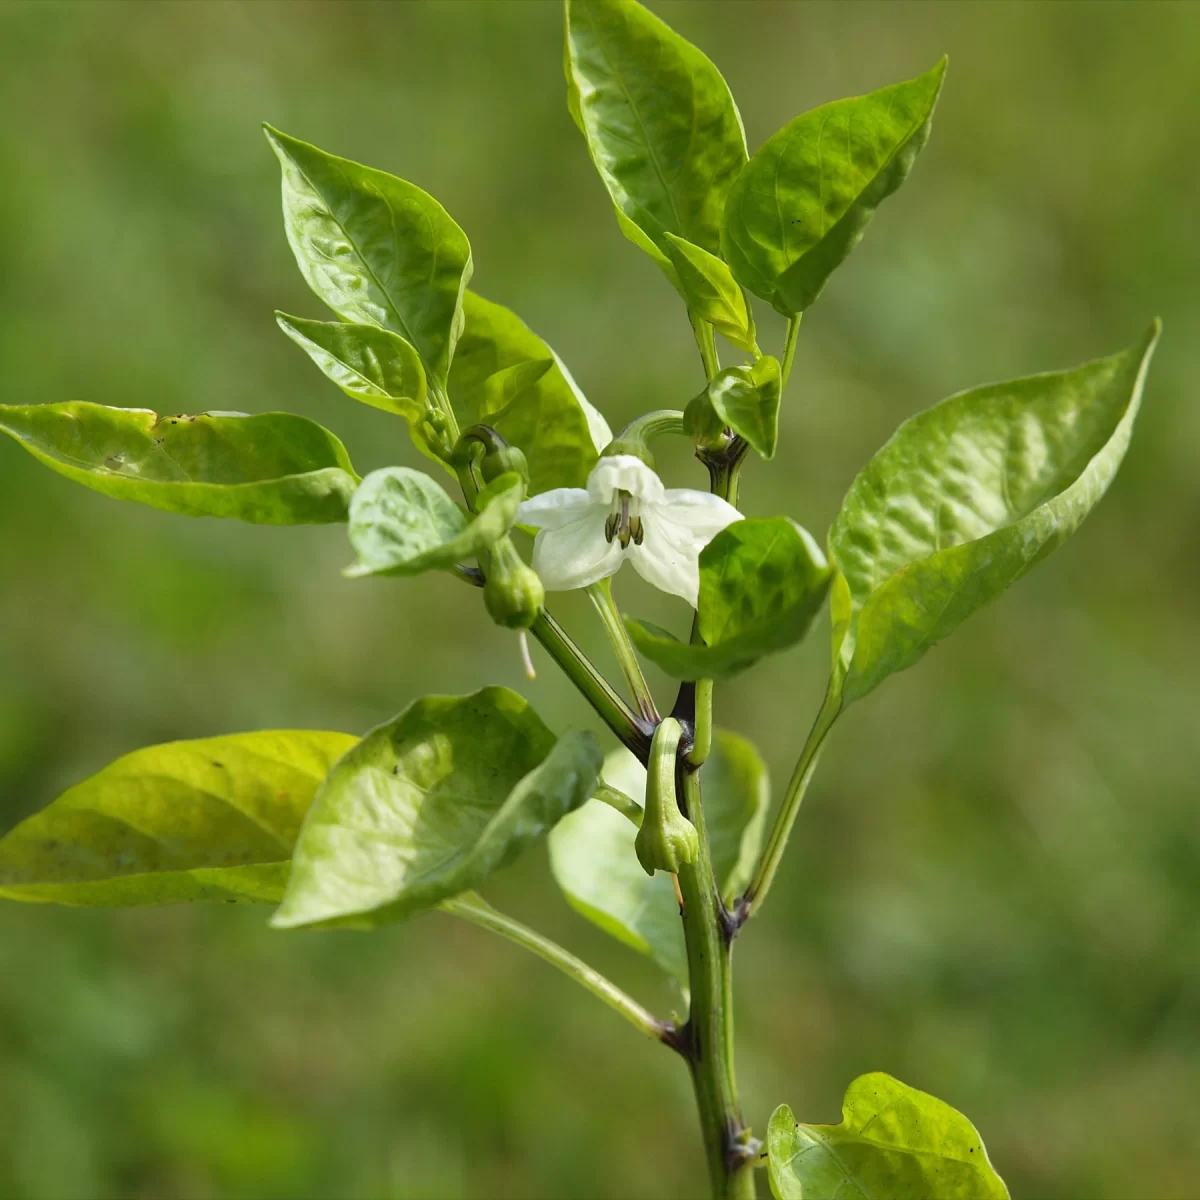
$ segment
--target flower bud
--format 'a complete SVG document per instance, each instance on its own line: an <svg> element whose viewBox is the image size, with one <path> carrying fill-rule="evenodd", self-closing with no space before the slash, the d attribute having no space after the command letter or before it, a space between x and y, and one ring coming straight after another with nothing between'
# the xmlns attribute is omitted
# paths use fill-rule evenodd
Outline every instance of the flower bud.
<svg viewBox="0 0 1200 1200"><path fill-rule="evenodd" d="M483 591L485 607L495 623L505 628L526 629L533 625L544 605L544 590L540 578L519 556L509 537L504 536L479 557L486 579Z"/></svg>
<svg viewBox="0 0 1200 1200"><path fill-rule="evenodd" d="M683 427L686 434L693 439L698 448L718 448L728 440L725 431L725 424L714 408L707 388L694 397L684 410Z"/></svg>
<svg viewBox="0 0 1200 1200"><path fill-rule="evenodd" d="M658 725L652 741L648 767L645 809L642 823L635 840L635 852L644 870L651 876L657 869L677 874L680 866L694 862L699 854L699 833L679 809L676 794L676 760L683 729L677 719L668 716Z"/></svg>
<svg viewBox="0 0 1200 1200"><path fill-rule="evenodd" d="M518 447L507 444L500 448L489 449L484 455L479 465L481 475L485 483L491 483L502 475L508 473L514 473L520 476L527 489L529 482L529 471L526 456Z"/></svg>
<svg viewBox="0 0 1200 1200"><path fill-rule="evenodd" d="M476 424L463 431L455 448L454 459L456 465L465 465L472 462L476 465L485 484L490 483L504 474L514 473L520 476L528 490L529 472L526 456L519 448L510 444L493 427L483 424Z"/></svg>

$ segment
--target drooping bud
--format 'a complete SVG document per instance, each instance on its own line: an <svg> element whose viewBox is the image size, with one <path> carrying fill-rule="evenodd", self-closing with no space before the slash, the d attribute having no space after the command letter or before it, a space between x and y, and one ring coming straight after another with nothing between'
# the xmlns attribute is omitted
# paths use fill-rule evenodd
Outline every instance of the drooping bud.
<svg viewBox="0 0 1200 1200"><path fill-rule="evenodd" d="M526 629L533 625L544 605L544 588L538 575L521 559L509 537L503 536L487 551L480 554L480 563L485 575L483 594L486 610L496 624L509 629Z"/></svg>
<svg viewBox="0 0 1200 1200"><path fill-rule="evenodd" d="M693 439L699 449L713 449L722 447L728 440L725 423L717 413L712 403L707 387L689 402L684 412L683 425L685 433Z"/></svg>
<svg viewBox="0 0 1200 1200"><path fill-rule="evenodd" d="M652 741L648 766L646 798L643 820L635 841L635 852L644 870L651 876L657 869L676 874L681 866L695 861L699 852L699 833L679 809L676 793L676 760L683 729L677 719L668 716L658 725Z"/></svg>
<svg viewBox="0 0 1200 1200"><path fill-rule="evenodd" d="M486 453L480 463L480 471L485 483L491 483L502 475L508 473L520 475L527 489L529 482L529 470L526 456L519 448L506 443L503 447Z"/></svg>
<svg viewBox="0 0 1200 1200"><path fill-rule="evenodd" d="M526 457L518 447L512 445L492 427L484 424L476 424L463 431L455 448L454 461L456 466L466 466L474 462L485 484L490 483L504 474L515 473L521 477L528 489L529 471Z"/></svg>

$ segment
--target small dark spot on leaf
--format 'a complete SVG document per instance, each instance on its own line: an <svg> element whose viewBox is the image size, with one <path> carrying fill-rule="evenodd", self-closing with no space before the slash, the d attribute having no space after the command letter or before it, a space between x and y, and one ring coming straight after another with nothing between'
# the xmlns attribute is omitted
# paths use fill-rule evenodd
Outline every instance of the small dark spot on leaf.
<svg viewBox="0 0 1200 1200"><path fill-rule="evenodd" d="M219 768L224 768L224 764L221 762L212 759L212 766Z"/></svg>
<svg viewBox="0 0 1200 1200"><path fill-rule="evenodd" d="M392 772L394 776L399 776L401 771L399 763L393 766Z"/></svg>

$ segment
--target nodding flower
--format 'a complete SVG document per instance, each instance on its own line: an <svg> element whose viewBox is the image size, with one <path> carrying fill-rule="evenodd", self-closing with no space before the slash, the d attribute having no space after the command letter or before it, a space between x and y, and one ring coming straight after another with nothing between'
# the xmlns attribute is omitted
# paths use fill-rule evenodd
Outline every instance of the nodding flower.
<svg viewBox="0 0 1200 1200"><path fill-rule="evenodd" d="M522 502L516 521L538 529L531 563L548 591L580 589L615 574L627 559L644 579L659 589L681 597L695 608L698 596L700 551L722 530L742 516L731 504L712 494L690 489L666 489L656 472L634 455L619 454L600 458L587 479L587 488L557 488Z"/></svg>

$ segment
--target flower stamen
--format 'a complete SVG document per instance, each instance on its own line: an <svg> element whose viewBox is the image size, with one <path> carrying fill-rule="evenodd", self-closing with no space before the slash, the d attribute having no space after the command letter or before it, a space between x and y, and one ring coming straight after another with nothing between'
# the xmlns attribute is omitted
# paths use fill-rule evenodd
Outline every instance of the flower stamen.
<svg viewBox="0 0 1200 1200"><path fill-rule="evenodd" d="M622 549L627 549L631 541L636 545L641 545L644 539L644 526L640 516L631 514L633 496L627 491L622 490L617 492L614 498L614 510L605 521L605 539L610 544L617 538Z"/></svg>

